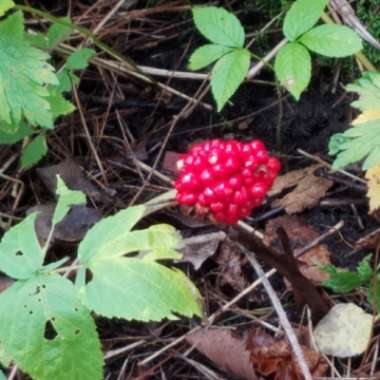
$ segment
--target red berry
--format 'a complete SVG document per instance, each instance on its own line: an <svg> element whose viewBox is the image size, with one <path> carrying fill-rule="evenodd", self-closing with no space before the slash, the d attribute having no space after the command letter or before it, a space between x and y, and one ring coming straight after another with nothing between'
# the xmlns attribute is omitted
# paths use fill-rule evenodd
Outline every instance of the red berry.
<svg viewBox="0 0 380 380"><path fill-rule="evenodd" d="M181 156L177 164L180 174L175 183L177 194L176 198L179 204L195 207L195 212L202 216L212 214L214 220L221 223L233 224L251 214L252 209L261 205L268 191L281 168L280 162L275 158L269 156L263 143L259 140L255 140L248 142L241 142L234 140L225 140L216 139L193 145L189 153Z"/></svg>

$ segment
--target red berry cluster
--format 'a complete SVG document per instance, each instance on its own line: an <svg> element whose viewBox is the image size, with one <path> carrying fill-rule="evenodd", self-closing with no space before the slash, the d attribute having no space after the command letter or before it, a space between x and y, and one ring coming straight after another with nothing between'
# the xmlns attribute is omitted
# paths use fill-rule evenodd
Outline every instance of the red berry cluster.
<svg viewBox="0 0 380 380"><path fill-rule="evenodd" d="M194 206L198 215L212 214L216 221L228 224L234 224L239 220L250 215L252 210L262 204L266 195L273 183L281 168L280 162L274 157L270 157L263 143L259 140L254 140L247 142L241 142L234 140L223 140L216 139L200 143L192 146L189 152L181 157L177 164L179 176L175 183L175 187L177 191L177 202L182 205Z"/></svg>

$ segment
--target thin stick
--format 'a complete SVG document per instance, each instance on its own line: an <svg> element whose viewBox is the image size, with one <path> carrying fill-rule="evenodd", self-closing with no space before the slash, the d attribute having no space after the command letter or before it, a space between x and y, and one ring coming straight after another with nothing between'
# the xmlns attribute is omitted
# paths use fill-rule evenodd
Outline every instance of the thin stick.
<svg viewBox="0 0 380 380"><path fill-rule="evenodd" d="M306 380L313 380L309 367L306 363L304 355L295 333L288 319L285 311L279 299L267 277L263 269L256 259L255 254L252 252L245 249L245 254L252 266L255 270L259 278L261 279L265 289L279 318L281 326L285 329L285 333L292 348L294 354L296 358Z"/></svg>

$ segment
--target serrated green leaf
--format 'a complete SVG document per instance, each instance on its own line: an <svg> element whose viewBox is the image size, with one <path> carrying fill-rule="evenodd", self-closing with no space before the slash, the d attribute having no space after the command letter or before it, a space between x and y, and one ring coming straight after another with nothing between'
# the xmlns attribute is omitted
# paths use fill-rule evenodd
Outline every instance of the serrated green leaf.
<svg viewBox="0 0 380 380"><path fill-rule="evenodd" d="M56 193L58 197L58 201L53 215L52 222L53 226L61 222L68 212L72 206L77 205L82 205L86 204L86 197L84 193L80 191L69 190L62 179L58 175L57 180L57 188Z"/></svg>
<svg viewBox="0 0 380 380"><path fill-rule="evenodd" d="M363 47L360 37L351 29L345 26L332 24L325 24L314 28L300 37L299 42L303 44L312 51L328 57L344 57L352 55L360 51Z"/></svg>
<svg viewBox="0 0 380 380"><path fill-rule="evenodd" d="M218 112L222 110L227 101L232 97L246 77L250 64L250 53L245 49L237 49L223 56L214 66L211 75L211 89L214 99L216 100Z"/></svg>
<svg viewBox="0 0 380 380"><path fill-rule="evenodd" d="M69 101L64 98L61 93L56 92L52 92L47 99L48 100L50 104L51 110L54 120L61 116L69 115L70 114L75 110L75 106Z"/></svg>
<svg viewBox="0 0 380 380"><path fill-rule="evenodd" d="M36 236L35 227L36 214L31 214L21 222L14 226L3 235L0 245L0 270L9 276L16 279L27 279L33 276L35 272L42 268L44 258L43 253Z"/></svg>
<svg viewBox="0 0 380 380"><path fill-rule="evenodd" d="M352 84L350 84L346 87L348 91L355 92L359 95L359 99L351 103L351 105L359 109L363 112L367 111L378 110L380 111L380 74L373 72L365 72L359 79Z"/></svg>
<svg viewBox="0 0 380 380"><path fill-rule="evenodd" d="M363 284L371 280L375 273L373 269L370 264L370 260L372 255L368 255L358 264L357 268L357 272Z"/></svg>
<svg viewBox="0 0 380 380"><path fill-rule="evenodd" d="M1 4L0 5L0 16L3 16L7 11L15 6L15 4L13 0L2 0Z"/></svg>
<svg viewBox="0 0 380 380"><path fill-rule="evenodd" d="M332 265L331 265L324 265L321 269L329 274L330 276L329 280L325 281L322 285L331 289L337 293L346 293L351 291L362 285L361 277L356 273L348 271L337 270L339 269Z"/></svg>
<svg viewBox="0 0 380 380"><path fill-rule="evenodd" d="M157 321L163 318L175 319L175 314L190 316L201 314L200 297L198 291L188 278L179 270L168 268L158 263L157 260L168 259L177 259L182 256L175 250L179 247L180 237L173 227L166 225L157 225L144 230L129 231L144 215L145 206L134 206L102 220L89 231L79 247L78 256L81 264L86 266L92 273L93 279L85 286L84 281L84 271L78 273L77 284L82 294L83 301L99 315L146 321L151 320ZM138 256L132 257L124 256L132 253L138 253Z"/></svg>
<svg viewBox="0 0 380 380"><path fill-rule="evenodd" d="M24 169L28 168L36 164L47 154L48 150L46 139L44 135L39 135L26 146L22 152L21 157L21 167Z"/></svg>
<svg viewBox="0 0 380 380"><path fill-rule="evenodd" d="M4 144L5 145L10 145L14 144L28 136L32 135L34 132L34 130L23 122L17 125L11 125L0 122L0 145Z"/></svg>
<svg viewBox="0 0 380 380"><path fill-rule="evenodd" d="M0 295L0 340L5 349L12 357L20 368L36 380L102 380L102 355L94 321L88 310L83 307L79 300L76 290L70 281L58 275L52 274L50 275L40 275L27 281L18 281ZM44 337L48 323L52 331L46 331L53 336Z"/></svg>
<svg viewBox="0 0 380 380"><path fill-rule="evenodd" d="M9 124L14 123L18 124L24 116L30 124L49 128L53 128L53 121L49 102L46 99L49 94L46 85L51 84L58 84L57 78L54 72L54 68L47 63L49 55L31 46L25 37L24 33L23 16L21 12L17 12L0 23L0 120Z"/></svg>
<svg viewBox="0 0 380 380"><path fill-rule="evenodd" d="M68 17L64 17L59 19L59 21L51 25L47 33L48 49L52 49L64 41L71 35L73 28L72 29L71 19Z"/></svg>
<svg viewBox="0 0 380 380"><path fill-rule="evenodd" d="M328 0L296 0L292 5L285 17L283 26L283 30L284 34L290 41L294 41L301 35L313 27L317 22L321 16L324 10L328 3Z"/></svg>
<svg viewBox="0 0 380 380"><path fill-rule="evenodd" d="M68 92L71 91L72 87L79 84L80 80L72 71L65 68L62 68L64 69L60 72L58 74L59 85L54 88L60 93Z"/></svg>
<svg viewBox="0 0 380 380"><path fill-rule="evenodd" d="M372 167L376 164L380 162L380 119L362 124L349 129L343 134L344 139L340 145L336 147L339 151L333 165L333 169L338 169L359 161L365 159L363 165L363 169L366 170Z"/></svg>
<svg viewBox="0 0 380 380"><path fill-rule="evenodd" d="M311 56L305 47L297 43L288 43L277 53L275 61L275 73L277 78L280 82L293 96L297 100L299 100L301 94L307 87L311 78Z"/></svg>
<svg viewBox="0 0 380 380"><path fill-rule="evenodd" d="M183 273L176 269L170 269L153 261L143 260L136 258L117 257L109 260L95 261L89 265L93 278L87 285L85 289L85 297L88 306L98 314L108 317L124 318L128 320L151 321L158 321L164 318L177 319L176 313L188 317L195 315L201 316L200 296L197 289Z"/></svg>
<svg viewBox="0 0 380 380"><path fill-rule="evenodd" d="M238 18L232 13L220 7L210 6L197 6L192 9L194 22L199 32L203 34L203 36L213 43L230 47L241 48L244 46L245 34L244 30Z"/></svg>
<svg viewBox="0 0 380 380"><path fill-rule="evenodd" d="M209 65L217 60L227 53L231 51L231 48L225 46L212 44L209 44L202 46L194 51L189 60L189 70L198 70L203 68Z"/></svg>
<svg viewBox="0 0 380 380"><path fill-rule="evenodd" d="M93 226L88 232L80 244L78 251L78 257L81 263L86 265L91 260L98 257L106 256L108 253L111 254L107 248L114 242L123 241L129 235L130 231L133 227L144 215L145 207L141 205L137 206L131 207L121 211L116 214L103 219Z"/></svg>
<svg viewBox="0 0 380 380"><path fill-rule="evenodd" d="M93 49L86 48L82 48L82 49L76 51L69 56L66 63L65 68L71 70L81 70L86 69L88 65L90 60L96 53Z"/></svg>

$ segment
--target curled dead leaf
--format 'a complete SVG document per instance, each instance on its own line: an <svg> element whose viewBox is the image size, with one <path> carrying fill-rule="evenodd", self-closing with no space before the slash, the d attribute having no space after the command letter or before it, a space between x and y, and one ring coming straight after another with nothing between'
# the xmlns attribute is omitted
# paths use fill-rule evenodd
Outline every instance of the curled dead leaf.
<svg viewBox="0 0 380 380"><path fill-rule="evenodd" d="M313 208L322 199L333 184L331 180L321 177L315 175L315 172L322 166L317 164L303 169L289 172L284 175L278 177L269 195L274 196L280 195L284 190L290 190L290 192L279 199L275 199L272 203L272 207L283 207L288 214L292 214L302 212L303 210Z"/></svg>
<svg viewBox="0 0 380 380"><path fill-rule="evenodd" d="M371 168L367 171L365 176L368 181L368 190L367 195L369 199L370 213L374 212L378 209L380 208L380 165L378 165Z"/></svg>

